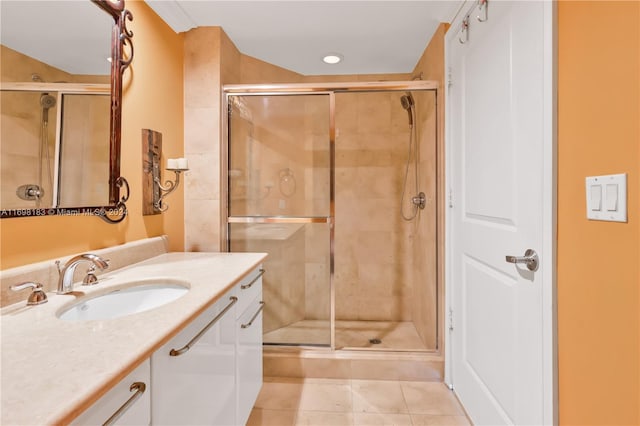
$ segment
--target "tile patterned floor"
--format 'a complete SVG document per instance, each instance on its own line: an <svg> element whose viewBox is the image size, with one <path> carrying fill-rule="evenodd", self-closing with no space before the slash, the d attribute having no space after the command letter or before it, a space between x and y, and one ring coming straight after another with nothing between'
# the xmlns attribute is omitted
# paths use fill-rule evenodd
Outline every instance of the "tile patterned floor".
<svg viewBox="0 0 640 426"><path fill-rule="evenodd" d="M470 424L461 406L454 395L442 382L419 382L363 380L275 378L267 378L246 426L291 426L295 425L322 426L375 426L380 425L409 426L461 426Z"/></svg>
<svg viewBox="0 0 640 426"><path fill-rule="evenodd" d="M411 350L427 350L412 322L374 321L351 321L337 320L336 325L336 347L341 348L365 348ZM329 344L330 334L329 321L317 320L303 320L264 334L264 341L269 343L300 344ZM371 344L369 339L381 339L381 344Z"/></svg>

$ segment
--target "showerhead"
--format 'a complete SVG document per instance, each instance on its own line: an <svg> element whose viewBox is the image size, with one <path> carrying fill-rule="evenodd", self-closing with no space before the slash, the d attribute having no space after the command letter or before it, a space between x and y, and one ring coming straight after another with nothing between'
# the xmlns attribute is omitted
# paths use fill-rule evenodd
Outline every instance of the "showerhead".
<svg viewBox="0 0 640 426"><path fill-rule="evenodd" d="M56 98L53 96L46 93L41 95L40 100L41 105L43 109L48 109L56 106Z"/></svg>
<svg viewBox="0 0 640 426"><path fill-rule="evenodd" d="M42 109L42 121L43 125L47 125L49 120L48 113L50 108L55 107L56 103L56 98L48 93L43 93L40 98L40 102Z"/></svg>
<svg viewBox="0 0 640 426"><path fill-rule="evenodd" d="M406 95L403 95L400 99L403 108L407 110L412 107L413 107L414 103L414 102L413 98L411 94L407 93Z"/></svg>
<svg viewBox="0 0 640 426"><path fill-rule="evenodd" d="M415 105L414 100L412 96L408 91L407 94L402 96L400 99L403 109L407 110L409 119L409 125L413 127L413 106Z"/></svg>

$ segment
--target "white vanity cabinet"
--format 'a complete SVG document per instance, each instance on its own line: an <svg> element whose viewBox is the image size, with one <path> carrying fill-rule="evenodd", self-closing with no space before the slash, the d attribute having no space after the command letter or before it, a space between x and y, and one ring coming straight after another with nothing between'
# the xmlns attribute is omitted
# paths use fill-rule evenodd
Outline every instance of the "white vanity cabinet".
<svg viewBox="0 0 640 426"><path fill-rule="evenodd" d="M72 421L71 425L103 425L109 420L112 425L128 425L137 426L150 424L150 361L148 359L122 380L79 416Z"/></svg>
<svg viewBox="0 0 640 426"><path fill-rule="evenodd" d="M200 315L178 334L153 354L151 358L152 378L152 410L151 419L153 425L234 425L236 416L235 409L236 393L236 357L235 306L237 299L234 289L226 294Z"/></svg>
<svg viewBox="0 0 640 426"><path fill-rule="evenodd" d="M237 424L245 426L262 385L263 374L262 367L262 310L264 306L262 299L262 278L263 270L259 269L256 274L251 274L248 283L242 283L236 288L240 303L238 304L236 325L237 339Z"/></svg>
<svg viewBox="0 0 640 426"><path fill-rule="evenodd" d="M151 395L151 425L245 425L262 384L262 325L261 305L262 286L262 269L256 268L177 335L153 354L151 358L151 380L153 389Z"/></svg>

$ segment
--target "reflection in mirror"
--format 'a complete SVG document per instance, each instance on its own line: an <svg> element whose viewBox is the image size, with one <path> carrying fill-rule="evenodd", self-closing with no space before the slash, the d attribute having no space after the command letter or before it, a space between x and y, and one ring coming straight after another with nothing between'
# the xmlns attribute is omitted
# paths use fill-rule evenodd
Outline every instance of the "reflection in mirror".
<svg viewBox="0 0 640 426"><path fill-rule="evenodd" d="M124 19L124 1L105 6L104 2L51 0L47 1L4 1L0 2L0 75L2 83L0 137L0 207L3 217L16 216L7 209L48 209L45 214L57 214L50 207L82 208L114 205L118 199L117 192L119 169L111 163L120 161L113 155L120 152L119 111L112 111L112 104L120 106L119 91L112 91L113 76L112 71L126 68L111 66L112 43L122 43L112 28ZM117 132L110 132L113 115L117 115Z"/></svg>
<svg viewBox="0 0 640 426"><path fill-rule="evenodd" d="M109 189L108 185L109 177L109 145L104 142L109 140L109 118L110 100L108 95L71 94L62 96L63 110L61 122L62 126L59 149L59 164L58 195L57 199L59 207L82 206L96 206L109 204Z"/></svg>
<svg viewBox="0 0 640 426"><path fill-rule="evenodd" d="M1 183L0 206L4 209L36 208L53 206L53 167L55 151L55 134L57 110L57 98L47 93L33 92L2 92L1 105L0 139L1 143L0 163ZM52 120L52 125L47 124Z"/></svg>
<svg viewBox="0 0 640 426"><path fill-rule="evenodd" d="M109 204L109 112L110 102L108 93L94 93L72 94L59 92L4 91L1 100L2 115L0 129L2 143L0 168L1 180L0 205L2 209L19 209L61 207L66 208L82 206L101 206Z"/></svg>

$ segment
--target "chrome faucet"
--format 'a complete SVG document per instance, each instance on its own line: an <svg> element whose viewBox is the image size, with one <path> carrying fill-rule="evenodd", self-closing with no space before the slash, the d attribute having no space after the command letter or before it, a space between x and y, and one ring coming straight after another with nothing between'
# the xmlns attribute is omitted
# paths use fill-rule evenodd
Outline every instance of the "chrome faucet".
<svg viewBox="0 0 640 426"><path fill-rule="evenodd" d="M109 266L106 260L94 254L87 253L85 254L78 255L70 259L59 272L59 278L57 290L57 294L66 294L73 291L73 279L75 270L78 265L83 262L91 262L102 271Z"/></svg>

